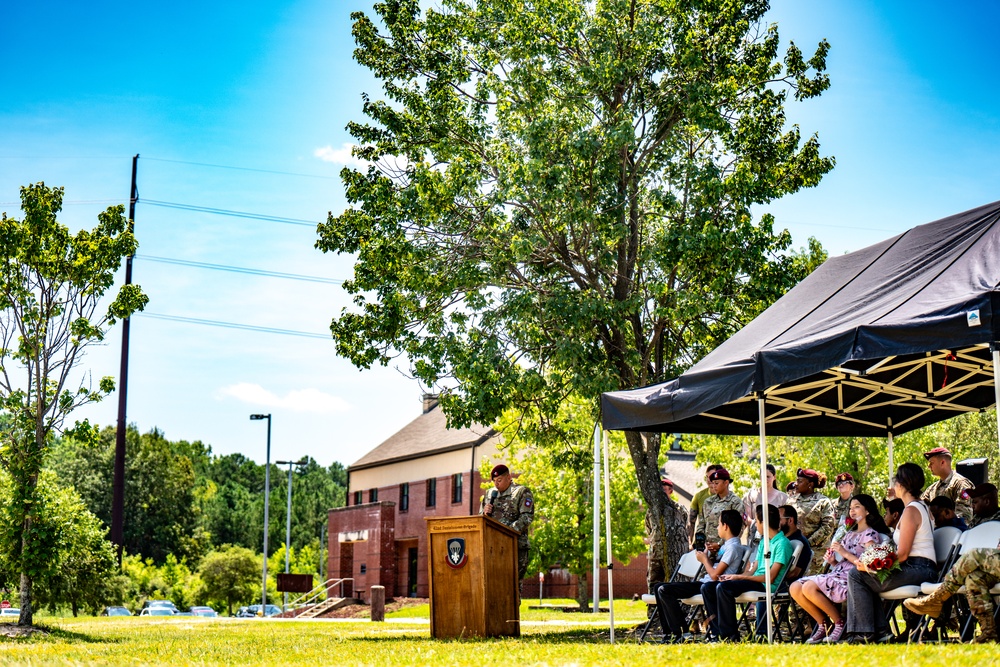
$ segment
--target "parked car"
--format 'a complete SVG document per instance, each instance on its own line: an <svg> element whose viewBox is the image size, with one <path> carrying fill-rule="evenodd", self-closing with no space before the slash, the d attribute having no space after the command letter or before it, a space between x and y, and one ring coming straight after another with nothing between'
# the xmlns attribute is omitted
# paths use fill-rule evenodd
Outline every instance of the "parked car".
<svg viewBox="0 0 1000 667"><path fill-rule="evenodd" d="M170 609L174 614L179 613L179 609L174 604L171 600L148 600L142 605L142 610L155 607L165 607Z"/></svg>
<svg viewBox="0 0 1000 667"><path fill-rule="evenodd" d="M240 608L235 617L244 618L250 618L260 616L261 605L258 604ZM270 617L278 615L282 613L281 608L275 605L269 604L266 607L265 617Z"/></svg>
<svg viewBox="0 0 1000 667"><path fill-rule="evenodd" d="M140 616L174 616L175 612L170 607L162 606L152 606L144 609L140 612Z"/></svg>
<svg viewBox="0 0 1000 667"><path fill-rule="evenodd" d="M131 616L132 614L126 607L120 606L111 606L106 608L101 612L101 616Z"/></svg>
<svg viewBox="0 0 1000 667"><path fill-rule="evenodd" d="M12 616L15 617L19 617L20 613L20 609L11 607L7 608L0 609L0 617L8 617Z"/></svg>
<svg viewBox="0 0 1000 667"><path fill-rule="evenodd" d="M193 606L190 611L194 616L209 617L217 617L218 613L212 608L207 606Z"/></svg>

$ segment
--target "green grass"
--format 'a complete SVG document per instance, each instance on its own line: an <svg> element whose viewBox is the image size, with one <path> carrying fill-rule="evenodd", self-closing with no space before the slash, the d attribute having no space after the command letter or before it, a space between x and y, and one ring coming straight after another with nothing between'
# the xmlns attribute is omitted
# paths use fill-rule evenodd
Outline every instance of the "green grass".
<svg viewBox="0 0 1000 667"><path fill-rule="evenodd" d="M756 665L825 667L905 665L909 667L992 664L998 647L961 645L889 646L715 645L665 646L635 643L622 625L618 627L618 644L608 644L606 626L545 624L540 620L525 624L521 639L445 641L430 639L427 623L405 618L381 624L362 622L235 620L134 618L51 619L46 622L51 634L24 639L0 639L0 665L276 665L476 665L499 663L511 665L646 665L676 663L689 667L723 667ZM563 614L550 620L565 620L590 614Z"/></svg>

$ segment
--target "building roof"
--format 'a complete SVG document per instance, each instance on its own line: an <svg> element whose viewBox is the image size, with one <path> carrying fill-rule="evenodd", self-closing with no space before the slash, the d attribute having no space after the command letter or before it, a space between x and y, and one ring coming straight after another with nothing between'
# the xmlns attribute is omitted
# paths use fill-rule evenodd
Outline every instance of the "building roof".
<svg viewBox="0 0 1000 667"><path fill-rule="evenodd" d="M496 431L489 427L476 424L468 428L451 429L447 427L447 420L438 403L434 401L421 415L349 466L347 470L358 470L461 449L468 449L482 444L493 438L501 437Z"/></svg>

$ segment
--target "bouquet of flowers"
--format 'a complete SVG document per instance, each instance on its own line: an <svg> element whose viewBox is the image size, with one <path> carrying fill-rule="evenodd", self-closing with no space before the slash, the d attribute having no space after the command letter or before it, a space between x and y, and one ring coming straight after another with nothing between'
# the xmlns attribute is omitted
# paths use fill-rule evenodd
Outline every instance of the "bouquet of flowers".
<svg viewBox="0 0 1000 667"><path fill-rule="evenodd" d="M892 545L886 544L872 546L859 557L860 562L864 564L865 568L882 583L894 572L901 568L897 555Z"/></svg>

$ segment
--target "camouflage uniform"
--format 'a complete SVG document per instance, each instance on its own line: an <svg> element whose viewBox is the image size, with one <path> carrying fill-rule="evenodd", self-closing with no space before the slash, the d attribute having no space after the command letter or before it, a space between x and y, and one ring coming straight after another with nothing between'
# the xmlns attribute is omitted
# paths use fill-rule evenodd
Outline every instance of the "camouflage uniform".
<svg viewBox="0 0 1000 667"><path fill-rule="evenodd" d="M743 502L731 489L726 497L722 498L714 494L710 495L703 501L699 515L699 528L705 532L706 542L716 542L720 544L725 541L718 536L718 523L722 512L726 510L733 510L742 515L743 509Z"/></svg>
<svg viewBox="0 0 1000 667"><path fill-rule="evenodd" d="M956 514L962 517L971 525L973 515L971 501L966 492L974 488L976 486L968 479L954 471L944 480L938 480L931 484L920 496L920 500L928 502L939 496L944 496L954 501Z"/></svg>
<svg viewBox="0 0 1000 667"><path fill-rule="evenodd" d="M798 514L798 528L808 540L814 554L808 572L802 575L819 573L824 563L823 558L827 549L830 545L837 523L834 504L830 499L821 493L815 492L805 495L793 492L789 497L788 504L794 506Z"/></svg>
<svg viewBox="0 0 1000 667"><path fill-rule="evenodd" d="M966 596L972 613L978 618L988 615L992 617L994 610L993 599L989 592L992 587L1000 582L1000 549L974 549L959 558L943 580L941 587L954 595L964 585L966 589Z"/></svg>
<svg viewBox="0 0 1000 667"><path fill-rule="evenodd" d="M530 560L528 530L534 516L534 504L532 494L527 488L512 482L508 488L497 496L493 504L492 518L518 532L518 556L519 580L524 578ZM479 513L483 514L487 496L484 496L481 501Z"/></svg>
<svg viewBox="0 0 1000 667"><path fill-rule="evenodd" d="M691 502L689 517L689 538L693 543L695 534L698 530L698 522L700 518L701 508L705 500L710 494L710 489L706 487L696 492Z"/></svg>
<svg viewBox="0 0 1000 667"><path fill-rule="evenodd" d="M970 528L973 528L984 523L991 521L1000 521L1000 508L994 514L985 516L973 516Z"/></svg>
<svg viewBox="0 0 1000 667"><path fill-rule="evenodd" d="M838 498L835 505L835 516L838 526L844 523L845 519L848 515L852 496L850 496L846 499Z"/></svg>

